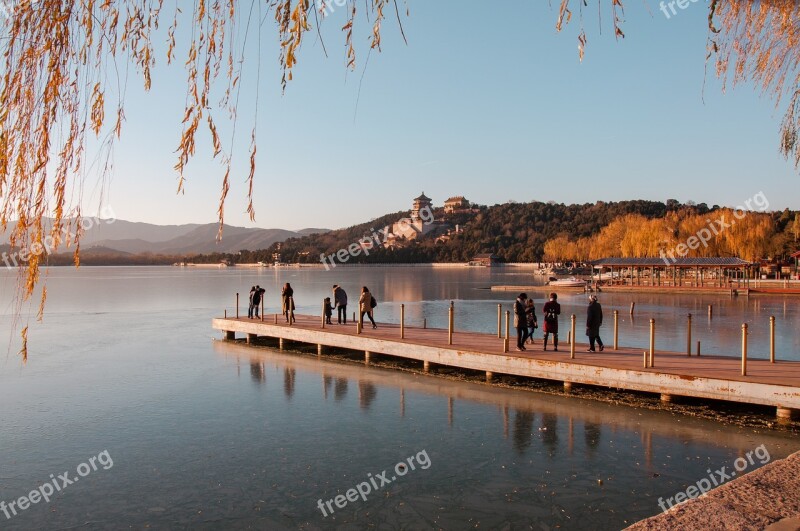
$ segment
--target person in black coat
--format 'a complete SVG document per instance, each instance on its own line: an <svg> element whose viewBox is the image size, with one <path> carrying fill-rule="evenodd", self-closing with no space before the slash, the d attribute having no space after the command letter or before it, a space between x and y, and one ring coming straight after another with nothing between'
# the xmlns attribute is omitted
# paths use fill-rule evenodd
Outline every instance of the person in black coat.
<svg viewBox="0 0 800 531"><path fill-rule="evenodd" d="M517 331L517 351L526 351L524 344L528 334L526 309L527 311L527 297L526 293L521 293L516 300L514 304L514 325Z"/></svg>
<svg viewBox="0 0 800 531"><path fill-rule="evenodd" d="M527 301L526 312L528 333L527 334L527 338L530 339L531 345L534 341L533 338L535 329L538 328L538 321L536 316L534 303L532 298L528 298Z"/></svg>
<svg viewBox="0 0 800 531"><path fill-rule="evenodd" d="M344 289L338 285L334 285L333 288L334 300L334 304L337 309L337 320L338 324L347 324L346 315L346 310L348 302L347 295Z"/></svg>
<svg viewBox="0 0 800 531"><path fill-rule="evenodd" d="M589 338L590 345L587 351L591 352L595 352L595 341L601 353L604 349L604 346L599 334L599 330L602 323L603 316L601 306L597 301L597 297L594 295L589 295L589 304L587 314L586 334Z"/></svg>
<svg viewBox="0 0 800 531"><path fill-rule="evenodd" d="M295 320L294 314L295 306L293 298L293 289L288 281L282 289L281 295L282 303L282 312L287 322L294 322Z"/></svg>
<svg viewBox="0 0 800 531"><path fill-rule="evenodd" d="M251 298L253 309L253 314L254 318L259 318L259 307L261 303L264 294L266 290L262 288L257 284L254 291Z"/></svg>
<svg viewBox="0 0 800 531"><path fill-rule="evenodd" d="M254 302L253 302L255 291L256 293L256 287L252 285L249 295L248 317L249 318L253 318Z"/></svg>
<svg viewBox="0 0 800 531"><path fill-rule="evenodd" d="M333 310L330 297L326 297L324 300L324 312L325 320L326 324L332 324L331 320L332 314L332 310Z"/></svg>

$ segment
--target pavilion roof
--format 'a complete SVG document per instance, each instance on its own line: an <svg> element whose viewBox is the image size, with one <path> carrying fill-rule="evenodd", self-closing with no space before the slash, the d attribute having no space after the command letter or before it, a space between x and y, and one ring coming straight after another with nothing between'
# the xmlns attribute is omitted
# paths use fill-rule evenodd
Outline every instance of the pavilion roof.
<svg viewBox="0 0 800 531"><path fill-rule="evenodd" d="M414 201L432 201L432 199L426 196L423 191L423 193L420 196L414 199Z"/></svg>

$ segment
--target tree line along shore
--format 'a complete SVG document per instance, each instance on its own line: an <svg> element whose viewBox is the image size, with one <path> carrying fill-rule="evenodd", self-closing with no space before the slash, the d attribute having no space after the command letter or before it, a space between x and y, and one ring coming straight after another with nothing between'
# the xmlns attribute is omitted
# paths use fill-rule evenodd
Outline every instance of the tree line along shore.
<svg viewBox="0 0 800 531"><path fill-rule="evenodd" d="M474 205L469 211L447 213L441 208L434 209L435 218L451 229L413 240L394 239L389 246L375 238L370 252L348 257L348 265L377 264L467 263L478 254L490 253L495 255L500 263L527 263L592 260L610 256L627 257L658 257L670 252L694 236L706 232L712 236L685 255L691 257L735 256L752 261L763 260L784 261L800 247L800 211L742 212L714 205L683 203L673 200L663 202L632 200L628 201L567 205L550 202L508 203L491 206ZM294 264L321 264L320 258L348 248L408 215L410 211L399 211L352 227L290 239L259 250L242 250L236 253L218 253L186 255L143 253L137 254L123 253L110 249L81 249L80 261L82 265L171 265L177 263L206 264L272 264L279 255L282 262ZM75 261L72 252L45 256L46 265L72 265Z"/></svg>

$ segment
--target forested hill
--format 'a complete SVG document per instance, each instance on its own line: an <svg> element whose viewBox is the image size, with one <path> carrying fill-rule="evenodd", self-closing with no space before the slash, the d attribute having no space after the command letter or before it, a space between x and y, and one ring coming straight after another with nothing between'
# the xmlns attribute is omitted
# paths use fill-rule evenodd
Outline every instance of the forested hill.
<svg viewBox="0 0 800 531"><path fill-rule="evenodd" d="M462 231L443 242L427 237L394 249L376 249L368 254L350 258L349 263L409 263L432 262L463 262L480 253L495 253L503 262L524 262L539 261L543 258L545 242L559 235L577 238L593 235L617 217L634 213L650 218L664 217L669 210L688 209L700 215L710 210L706 205L683 205L671 199L666 203L640 200L574 205L536 202L526 203L509 203L492 206L475 206L472 211L446 215L440 208L435 211L436 219L445 221L454 227L458 224ZM298 238L291 238L280 244L281 259L286 262L319 263L321 254L330 255L410 214L405 211L386 215L372 221L344 229ZM273 262L272 254L278 251L278 243L266 249L230 254L218 254L188 257L191 262L215 262L225 258L234 263Z"/></svg>

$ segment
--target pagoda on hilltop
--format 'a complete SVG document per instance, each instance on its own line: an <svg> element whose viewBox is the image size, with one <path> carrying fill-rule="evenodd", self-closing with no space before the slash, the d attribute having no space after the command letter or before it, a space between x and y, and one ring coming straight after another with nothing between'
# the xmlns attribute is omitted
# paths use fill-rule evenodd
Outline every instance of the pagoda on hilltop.
<svg viewBox="0 0 800 531"><path fill-rule="evenodd" d="M433 212L432 199L428 197L423 193L418 197L413 200L413 207L411 213L411 218L413 221L417 221L421 220L420 212L424 210L428 212Z"/></svg>

